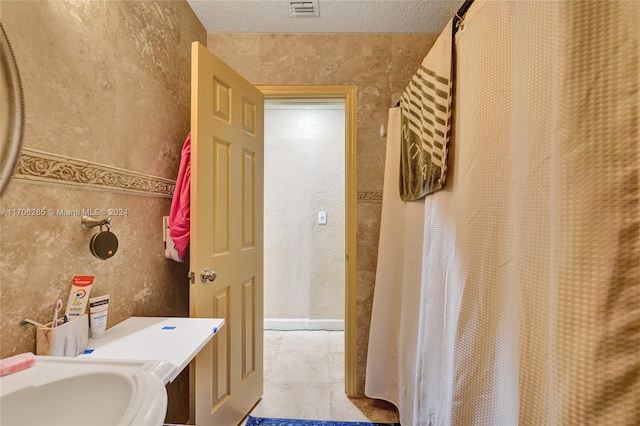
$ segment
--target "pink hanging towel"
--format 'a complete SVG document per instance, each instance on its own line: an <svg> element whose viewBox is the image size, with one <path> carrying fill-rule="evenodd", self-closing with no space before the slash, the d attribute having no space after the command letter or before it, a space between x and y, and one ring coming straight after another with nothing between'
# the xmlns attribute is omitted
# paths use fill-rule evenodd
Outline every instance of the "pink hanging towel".
<svg viewBox="0 0 640 426"><path fill-rule="evenodd" d="M191 142L191 134L189 133L184 143L181 154L181 160L172 201L169 218L170 236L174 243L176 249L181 260L184 260L187 253L187 249L190 239L190 191L191 169L190 164Z"/></svg>

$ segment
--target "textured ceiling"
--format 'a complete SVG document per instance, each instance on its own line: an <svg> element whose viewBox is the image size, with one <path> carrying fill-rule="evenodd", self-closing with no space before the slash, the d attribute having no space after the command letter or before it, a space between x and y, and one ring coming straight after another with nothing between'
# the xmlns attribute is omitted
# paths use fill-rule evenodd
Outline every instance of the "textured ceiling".
<svg viewBox="0 0 640 426"><path fill-rule="evenodd" d="M257 32L304 33L440 33L448 20L452 18L464 1L458 0L318 0L320 17L289 18L290 0L187 0L193 10L208 32Z"/></svg>

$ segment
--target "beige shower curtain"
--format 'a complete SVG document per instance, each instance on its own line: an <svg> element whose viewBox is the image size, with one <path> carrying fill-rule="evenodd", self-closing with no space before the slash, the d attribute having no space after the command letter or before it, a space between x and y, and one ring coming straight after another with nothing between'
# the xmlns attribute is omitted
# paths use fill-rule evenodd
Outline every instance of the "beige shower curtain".
<svg viewBox="0 0 640 426"><path fill-rule="evenodd" d="M412 402L416 397L416 352L418 341L418 318L420 314L420 294L424 224L424 199L408 203L401 200L399 189L401 146L400 130L401 126L401 110L393 107L389 112L383 195L382 216L379 245L377 270L374 309L375 316L371 325L366 383L367 396L392 402L401 410L401 419L412 419Z"/></svg>
<svg viewBox="0 0 640 426"><path fill-rule="evenodd" d="M454 102L454 129L446 188L425 198L418 274L405 238L407 231L390 235L385 219L394 215L385 209L394 198L385 187L378 272L371 325L366 394L398 404L403 425L631 425L640 424L640 245L639 38L640 1L501 2L476 0L465 16L462 29L456 35L457 63ZM383 246L391 238L403 238L404 259L385 258ZM396 217L405 217L408 205L396 203ZM398 274L380 274L381 268Z"/></svg>

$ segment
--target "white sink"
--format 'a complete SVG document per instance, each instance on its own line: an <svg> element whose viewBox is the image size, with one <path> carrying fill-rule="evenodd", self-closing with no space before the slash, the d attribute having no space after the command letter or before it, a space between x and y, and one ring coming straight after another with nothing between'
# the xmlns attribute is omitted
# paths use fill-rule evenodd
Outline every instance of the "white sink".
<svg viewBox="0 0 640 426"><path fill-rule="evenodd" d="M136 425L162 425L166 414L167 397L163 379L174 366L162 361L142 361L104 360L62 357L38 356L34 365L24 370L0 378L0 425L5 426L31 425L44 426L63 425L67 426Z"/></svg>

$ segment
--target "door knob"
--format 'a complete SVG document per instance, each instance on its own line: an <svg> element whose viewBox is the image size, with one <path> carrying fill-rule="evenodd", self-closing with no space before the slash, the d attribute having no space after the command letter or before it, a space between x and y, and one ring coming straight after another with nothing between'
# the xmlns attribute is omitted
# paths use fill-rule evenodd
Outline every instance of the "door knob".
<svg viewBox="0 0 640 426"><path fill-rule="evenodd" d="M217 277L217 273L214 271L209 271L208 269L204 269L201 273L201 282L205 283L208 281L213 282Z"/></svg>

